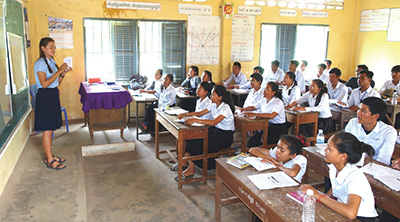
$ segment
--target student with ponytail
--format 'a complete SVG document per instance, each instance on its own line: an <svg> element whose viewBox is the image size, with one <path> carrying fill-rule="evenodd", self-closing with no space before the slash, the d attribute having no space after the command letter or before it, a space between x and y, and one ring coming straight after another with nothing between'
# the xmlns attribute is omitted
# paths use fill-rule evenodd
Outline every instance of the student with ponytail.
<svg viewBox="0 0 400 222"><path fill-rule="evenodd" d="M329 97L327 89L324 83L319 79L314 79L310 87L310 91L306 93L298 100L285 107L289 109L292 108L297 111L314 111L319 112L318 119L318 129L322 129L326 133L334 131L334 124L331 113L329 105ZM300 126L300 130L299 128L300 133L306 137L313 135L312 130L312 124L304 124ZM303 103L308 101L309 107L302 107L296 105Z"/></svg>
<svg viewBox="0 0 400 222"><path fill-rule="evenodd" d="M364 222L374 221L374 220L378 215L375 209L375 202L371 187L364 173L355 164L361 159L363 152L367 153L371 157L374 155L375 151L371 146L360 141L352 134L344 132L338 132L329 139L327 147L325 150L325 160L328 164L330 180L332 184L332 188L325 194L321 193L311 186L309 185L302 185L301 190L305 193L308 189L312 189L314 192L314 197L319 201L338 213L350 219L357 219ZM336 200L330 197L332 196L338 200Z"/></svg>
<svg viewBox="0 0 400 222"><path fill-rule="evenodd" d="M298 85L297 86L297 82L295 79L296 77L294 73L289 71L290 72L286 72L284 76L283 83L284 86L282 90L282 98L285 105L291 104L293 102L301 98L301 91Z"/></svg>
<svg viewBox="0 0 400 222"><path fill-rule="evenodd" d="M65 63L63 63L60 68L53 59L56 47L53 39L46 37L41 39L39 46L40 58L35 62L34 67L35 78L38 89L39 89L36 96L35 113L35 125L34 130L39 131L43 131L43 138L42 140L45 153L45 158L44 162L48 168L59 170L65 168L66 166L62 164L66 159L52 155L52 135L55 130L60 128L62 124L61 114L61 110L58 87L62 82L67 72L73 70Z"/></svg>
<svg viewBox="0 0 400 222"><path fill-rule="evenodd" d="M222 149L230 147L233 141L233 135L235 130L234 121L234 105L230 95L222 85L215 85L212 91L211 96L212 104L200 112L192 112L187 115L200 117L209 113L211 114L211 119L188 118L185 123L189 125L195 123L203 124L211 126L208 131L208 153L215 153ZM203 153L203 139L186 140L186 152L183 156L199 155ZM199 160L188 163L190 164L185 163L183 166L188 168L181 174L183 180L193 177L195 173L195 165L202 167L202 160ZM208 159L208 169L212 169L215 168L215 159ZM178 180L177 176L174 180Z"/></svg>

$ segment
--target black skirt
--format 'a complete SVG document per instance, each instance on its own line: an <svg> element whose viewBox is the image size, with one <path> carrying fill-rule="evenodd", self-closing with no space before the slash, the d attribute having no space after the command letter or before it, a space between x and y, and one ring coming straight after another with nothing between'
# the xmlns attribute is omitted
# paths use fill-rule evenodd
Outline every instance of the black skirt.
<svg viewBox="0 0 400 222"><path fill-rule="evenodd" d="M285 135L288 133L288 129L286 123L280 124L275 124L269 123L268 127L268 131L267 144L277 144L281 136ZM254 135L249 139L247 143L247 147L252 147L261 146L263 143L262 139L263 131L256 131Z"/></svg>
<svg viewBox="0 0 400 222"><path fill-rule="evenodd" d="M328 117L330 118L318 118L318 129L322 129L324 134L328 133L336 131L335 130L335 125L333 120L332 117ZM305 137L309 137L313 136L313 124L301 124L299 128L299 134L304 136Z"/></svg>
<svg viewBox="0 0 400 222"><path fill-rule="evenodd" d="M58 88L39 88L36 98L35 111L35 125L34 130L39 131L49 131L47 130L53 131L60 128L62 126L61 109Z"/></svg>

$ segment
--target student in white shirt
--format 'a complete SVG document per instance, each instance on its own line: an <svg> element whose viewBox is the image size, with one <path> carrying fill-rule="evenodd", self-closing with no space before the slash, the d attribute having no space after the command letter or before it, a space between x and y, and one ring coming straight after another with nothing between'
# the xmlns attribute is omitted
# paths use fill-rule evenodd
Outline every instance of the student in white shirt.
<svg viewBox="0 0 400 222"><path fill-rule="evenodd" d="M282 84L282 83L284 76L284 72L283 70L279 68L280 62L277 60L273 60L271 63L271 72L270 72L266 75L265 75L262 87L264 89L266 86L268 82L272 81L277 83L278 84Z"/></svg>
<svg viewBox="0 0 400 222"><path fill-rule="evenodd" d="M275 165L275 166L300 183L301 183L303 175L305 174L307 166L307 159L301 155L303 146L304 146L302 142L295 137L288 135L283 135L279 140L276 147L272 149L260 148L255 147L250 149L250 153L255 156L262 157L264 162L269 162Z"/></svg>
<svg viewBox="0 0 400 222"><path fill-rule="evenodd" d="M297 85L297 81L294 79L296 78L294 73L289 71L290 72L286 72L285 75L283 82L284 88L283 86L282 93L282 98L285 105L291 104L293 102L301 98L301 91L299 87Z"/></svg>
<svg viewBox="0 0 400 222"><path fill-rule="evenodd" d="M318 69L317 78L324 82L324 84L328 84L329 80L329 78L328 73L325 73L326 67L326 65L322 63L318 65L317 68Z"/></svg>
<svg viewBox="0 0 400 222"><path fill-rule="evenodd" d="M329 96L327 92L327 89L322 81L318 79L314 79L310 87L310 91L306 93L298 100L285 107L291 109L292 108L297 111L310 111L319 112L318 117L318 129L322 129L324 133L326 133L334 131L334 124L331 113L329 105ZM301 124L298 132L306 137L313 135L312 130L313 126L310 124ZM296 105L304 103L308 101L309 107L301 107Z"/></svg>
<svg viewBox="0 0 400 222"><path fill-rule="evenodd" d="M348 92L347 94L348 90L347 88L343 83L339 82L339 81L341 74L341 70L337 68L332 68L329 74L329 76L328 93L330 97L330 99L335 99L338 101L345 103L347 102Z"/></svg>
<svg viewBox="0 0 400 222"><path fill-rule="evenodd" d="M307 70L308 62L306 60L302 60L300 66L300 70L303 74L304 78L306 82L306 83L311 82L313 78L310 76L309 75L308 68Z"/></svg>
<svg viewBox="0 0 400 222"><path fill-rule="evenodd" d="M215 84L212 80L212 73L210 71L206 70L204 71L203 72L201 78L201 80L202 82L206 82L210 84L211 90L215 85Z"/></svg>
<svg viewBox="0 0 400 222"><path fill-rule="evenodd" d="M323 73L328 75L331 69L332 61L328 59L325 59L324 62L325 67L326 66L324 71L325 72Z"/></svg>
<svg viewBox="0 0 400 222"><path fill-rule="evenodd" d="M299 71L301 70L297 70L299 63L297 60L291 60L289 66L289 71L294 73L296 77L296 81L301 91L301 93L305 93L306 90L305 85L305 80L302 72Z"/></svg>
<svg viewBox="0 0 400 222"><path fill-rule="evenodd" d="M186 87L187 88L185 92L189 94L190 95L195 95L196 93L196 91L201 81L201 79L198 74L199 70L197 66L190 66L187 76L187 77L181 84L182 87Z"/></svg>
<svg viewBox="0 0 400 222"><path fill-rule="evenodd" d="M173 75L171 74L167 74L164 79L164 80L163 88L160 94L160 97L158 101L158 105L162 103L170 107L174 106L176 102L176 93L175 89L173 85ZM159 106L154 103L147 107L144 119L141 123L141 126L144 131L148 131L153 132L155 128L155 113L154 108L156 108Z"/></svg>
<svg viewBox="0 0 400 222"><path fill-rule="evenodd" d="M252 117L269 118L267 144L276 144L281 136L287 134L286 117L284 109L284 104L277 83L273 82L269 82L264 92L264 97L257 103L244 109L246 111L257 111L255 112L245 112L246 117ZM247 143L247 147L251 147L258 146L262 145L261 139L264 131L256 131L254 135L251 137Z"/></svg>
<svg viewBox="0 0 400 222"><path fill-rule="evenodd" d="M263 75L264 71L264 70L261 66L257 66L253 68L253 73L258 73L262 75ZM237 84L235 87L237 89L249 89L251 88L250 79L247 83L239 87ZM264 87L260 86L262 87L260 88L266 88Z"/></svg>
<svg viewBox="0 0 400 222"><path fill-rule="evenodd" d="M253 73L250 77L250 81L251 89L246 99L242 109L240 110L242 110L247 107L252 106L253 106L260 101L263 97L263 90L261 87L262 81L263 83L263 78L261 74L257 73Z"/></svg>
<svg viewBox="0 0 400 222"><path fill-rule="evenodd" d="M155 74L155 79L149 87L145 89L140 89L139 92L143 92L153 94L158 98L159 98L161 90L163 83L162 74L163 76L163 71L162 69L158 69Z"/></svg>
<svg viewBox="0 0 400 222"><path fill-rule="evenodd" d="M361 158L364 152L371 156L374 154L374 149L369 145L361 142L352 134L344 132L340 132L335 134L329 139L327 148L325 150L325 160L328 164L330 181L332 182L332 188L325 194L321 193L311 186L309 185L302 185L300 189L306 194L307 189L313 189L315 199L327 206L338 213L352 220L357 218L358 220L367 222L372 221L378 216L375 207L375 202L371 187L364 173L355 165ZM331 196L338 198L335 201Z"/></svg>
<svg viewBox="0 0 400 222"><path fill-rule="evenodd" d="M400 65L395 65L397 66L392 67L391 72L392 80L387 80L383 85L380 91L381 95L383 94L385 90L395 89L399 96L400 94Z"/></svg>
<svg viewBox="0 0 400 222"><path fill-rule="evenodd" d="M212 126L208 129L208 153L215 153L222 149L230 147L233 141L233 136L235 129L233 112L234 114L234 105L230 95L222 85L216 85L212 91L211 96L212 104L205 109L199 112L188 113L187 115L195 116L199 117L209 113L211 114L211 119L207 120L196 118L189 118L184 122L189 125L196 123ZM203 152L203 139L186 140L186 153L183 153L185 157L193 155L201 155ZM186 180L193 177L195 173L195 165L203 168L203 160L198 160L189 163L188 168L183 172L181 176L183 180ZM212 169L215 168L215 159L208 159L208 169ZM177 176L174 180L178 180ZM186 162L183 166L188 164Z"/></svg>
<svg viewBox="0 0 400 222"><path fill-rule="evenodd" d="M360 72L364 70L367 71L369 70L367 66L364 64L359 64L361 65L357 65L356 70L356 77L351 77L345 84L348 88L349 89L349 93L351 93L352 90L360 87L358 80L359 78ZM371 83L371 87L374 88L375 84L374 80L372 80Z"/></svg>
<svg viewBox="0 0 400 222"><path fill-rule="evenodd" d="M228 79L224 82L223 83L224 86L228 88L232 88L236 87L232 84L232 80L234 80L236 85L240 86L239 87L247 83L247 79L245 75L241 72L241 64L238 62L234 62L232 69L232 73Z"/></svg>
<svg viewBox="0 0 400 222"><path fill-rule="evenodd" d="M339 102L338 103L349 107L350 110L355 111L359 109L359 105L363 99L370 97L374 97L381 98L379 92L375 91L370 85L374 74L372 71L368 71L362 70L364 71L361 71L359 76L359 80L360 87L356 89L353 90L347 103L348 104Z"/></svg>
<svg viewBox="0 0 400 222"><path fill-rule="evenodd" d="M357 113L357 117L350 120L345 128L345 132L353 133L357 138L361 141L371 145L375 150L375 154L372 158L387 165L390 165L391 158L393 153L397 136L396 130L392 126L388 125L381 121L385 117L387 106L384 101L378 98L374 97L369 97L361 101L360 108Z"/></svg>

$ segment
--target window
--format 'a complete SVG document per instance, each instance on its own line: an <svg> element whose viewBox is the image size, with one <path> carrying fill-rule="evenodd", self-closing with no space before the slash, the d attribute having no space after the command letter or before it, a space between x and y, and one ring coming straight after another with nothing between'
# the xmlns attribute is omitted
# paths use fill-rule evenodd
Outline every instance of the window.
<svg viewBox="0 0 400 222"><path fill-rule="evenodd" d="M178 82L184 79L185 75L185 34L184 21L150 21L128 20L110 20L84 19L85 34L85 46L86 78L100 77L104 81L116 81L122 84L128 84L131 75L139 73L148 77L150 83L154 78L154 74L157 69L162 68L165 74L168 73L174 74L174 81Z"/></svg>
<svg viewBox="0 0 400 222"><path fill-rule="evenodd" d="M267 24L263 24L261 30L260 65L268 69L269 69L271 61L276 59L280 61L280 67L284 72L288 71L289 63L291 59L297 59L301 64L301 60L308 60L308 74L316 74L317 65L321 63L326 59L328 36L329 26L311 25L295 25L291 24L285 25Z"/></svg>

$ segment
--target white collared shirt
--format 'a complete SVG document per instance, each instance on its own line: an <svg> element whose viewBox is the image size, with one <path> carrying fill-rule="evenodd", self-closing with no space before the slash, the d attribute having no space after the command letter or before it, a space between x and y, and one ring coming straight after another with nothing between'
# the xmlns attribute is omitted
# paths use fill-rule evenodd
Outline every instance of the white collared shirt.
<svg viewBox="0 0 400 222"><path fill-rule="evenodd" d="M263 97L259 102L254 105L254 107L258 110L255 112L262 113L277 113L278 115L272 119L269 120L269 123L276 124L282 124L286 122L286 118L283 101L276 97L273 97L268 103L267 98Z"/></svg>
<svg viewBox="0 0 400 222"><path fill-rule="evenodd" d="M216 104L217 103L213 103L206 109L210 111L211 115L211 119L216 119L218 116L223 115L225 118L214 127L221 129L222 130L226 130L235 131L234 121L234 117L232 112L228 104L222 102L218 108Z"/></svg>
<svg viewBox="0 0 400 222"><path fill-rule="evenodd" d="M296 165L296 164L300 166L300 170L296 176L294 177L293 178L300 183L301 183L303 175L305 174L307 166L307 159L303 156L299 154L295 157L284 164L283 165L284 167L289 169L293 169L294 165ZM270 150L270 156L276 159L276 152L278 148L276 147Z"/></svg>
<svg viewBox="0 0 400 222"><path fill-rule="evenodd" d="M196 105L195 112L199 112L204 110L208 108L212 103L212 102L207 95L203 100L203 102L200 97L196 102ZM210 119L211 116L210 113L208 113L200 117L200 119Z"/></svg>
<svg viewBox="0 0 400 222"><path fill-rule="evenodd" d="M339 82L337 84L334 90L333 87L331 83L329 81L328 87L328 91L330 98L331 99L335 99L344 103L348 102L347 101L348 93L348 89L343 83Z"/></svg>
<svg viewBox="0 0 400 222"><path fill-rule="evenodd" d="M269 81L277 82L275 81L281 82L283 81L284 75L285 74L283 70L278 67L278 68L275 73L272 71L265 75L263 75L263 82L261 87L265 89Z"/></svg>
<svg viewBox="0 0 400 222"><path fill-rule="evenodd" d="M317 95L313 96L310 92L306 92L299 100L296 101L297 104L300 104L307 101L309 103L309 107L306 107L306 111L319 112L318 118L327 118L332 117L332 116L329 104L329 95L326 93L324 93L321 97L320 104L319 102L318 106L315 106Z"/></svg>
<svg viewBox="0 0 400 222"><path fill-rule="evenodd" d="M355 136L361 141L372 146L374 148L375 152L373 159L383 163L387 165L390 165L391 158L393 153L397 136L397 132L392 126L388 125L381 121L378 121L374 129L367 135L361 124L359 123L357 117L350 120L345 128L345 132L351 133Z"/></svg>
<svg viewBox="0 0 400 222"><path fill-rule="evenodd" d="M295 101L299 99L300 99L301 95L301 91L299 87L296 85L292 85L288 88L288 90L286 86L283 87L282 92L282 96L283 100L286 105L290 104ZM289 92L290 90L290 94L289 96Z"/></svg>
<svg viewBox="0 0 400 222"><path fill-rule="evenodd" d="M317 74L318 79L320 79L324 84L328 84L329 82L329 75L324 73L322 73L322 74L319 78Z"/></svg>
<svg viewBox="0 0 400 222"><path fill-rule="evenodd" d="M176 91L172 83L167 88L161 91L159 101L161 101L168 106L171 106L175 104L176 102Z"/></svg>
<svg viewBox="0 0 400 222"><path fill-rule="evenodd" d="M339 202L347 204L349 194L354 194L362 198L358 209L357 216L364 217L374 217L378 216L375 207L375 202L371 187L366 177L362 171L355 165L347 163L345 167L338 173L336 167L332 164L328 164L329 171L329 175L332 186L332 195L337 198Z"/></svg>
<svg viewBox="0 0 400 222"><path fill-rule="evenodd" d="M257 103L263 98L263 94L264 90L261 88L257 91L256 92L254 88L252 88L249 93L247 97L243 106L243 108L250 107L248 106L253 106Z"/></svg>
<svg viewBox="0 0 400 222"><path fill-rule="evenodd" d="M398 85L393 85L395 84L391 81L393 80L389 80L385 82L382 87L380 91L381 95L382 94L384 90L392 89L396 90L396 91L400 96L400 81L396 84Z"/></svg>
<svg viewBox="0 0 400 222"><path fill-rule="evenodd" d="M159 78L161 79L155 80L154 89L152 89L156 91L156 93L154 94L158 99L160 96L160 95L163 84L164 79L163 78Z"/></svg>
<svg viewBox="0 0 400 222"><path fill-rule="evenodd" d="M359 105L363 99L370 97L374 97L381 98L380 94L370 86L369 87L366 91L362 92L360 91L360 87L356 89L353 90L351 94L347 103L348 106L359 106Z"/></svg>
<svg viewBox="0 0 400 222"><path fill-rule="evenodd" d="M233 79L238 86L239 84L239 87L247 83L247 79L245 75L241 72L239 72L239 74L237 76L232 73L231 74L229 78L223 83L225 87L226 86L230 84Z"/></svg>
<svg viewBox="0 0 400 222"><path fill-rule="evenodd" d="M295 73L296 77L295 80L296 80L299 87L302 93L305 93L306 89L305 84L305 80L302 72L298 70L297 69Z"/></svg>

